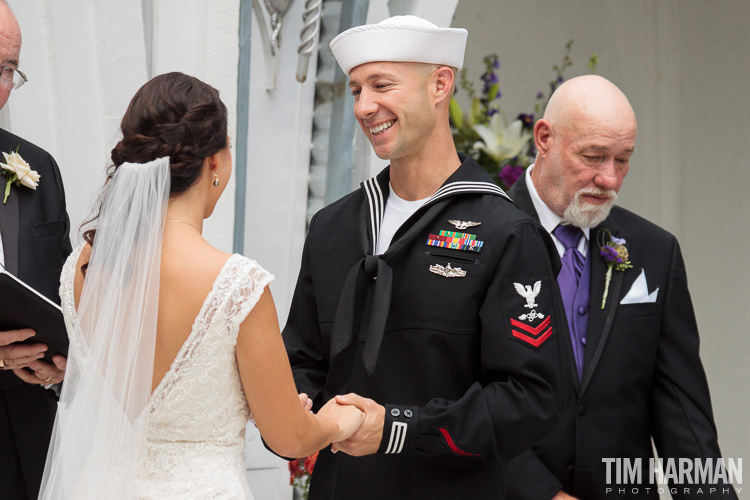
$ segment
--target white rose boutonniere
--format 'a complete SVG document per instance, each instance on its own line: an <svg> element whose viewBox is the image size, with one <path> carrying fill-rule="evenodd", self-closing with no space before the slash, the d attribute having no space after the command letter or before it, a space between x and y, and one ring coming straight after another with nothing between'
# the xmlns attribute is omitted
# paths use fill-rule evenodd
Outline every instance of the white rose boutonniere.
<svg viewBox="0 0 750 500"><path fill-rule="evenodd" d="M11 184L22 185L35 190L40 179L40 175L35 170L31 170L30 166L20 155L17 148L15 152L6 153L2 152L5 162L0 162L3 172L6 177L6 187L3 202L5 204L10 193Z"/></svg>

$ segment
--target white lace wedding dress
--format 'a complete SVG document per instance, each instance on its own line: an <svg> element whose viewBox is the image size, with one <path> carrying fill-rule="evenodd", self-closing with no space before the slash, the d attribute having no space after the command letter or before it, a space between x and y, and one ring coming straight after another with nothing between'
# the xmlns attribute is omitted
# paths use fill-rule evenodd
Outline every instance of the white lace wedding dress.
<svg viewBox="0 0 750 500"><path fill-rule="evenodd" d="M266 286L274 277L252 260L236 254L229 258L218 275L195 320L191 332L165 375L153 393L142 415L147 421L147 459L137 477L139 484L132 485L135 499L253 499L247 482L244 457L245 427L251 415L240 380L235 352L239 326L257 302ZM67 261L62 273L61 296L64 315L71 343L84 342L76 325L77 321L73 293L75 267L81 248L78 248Z"/></svg>

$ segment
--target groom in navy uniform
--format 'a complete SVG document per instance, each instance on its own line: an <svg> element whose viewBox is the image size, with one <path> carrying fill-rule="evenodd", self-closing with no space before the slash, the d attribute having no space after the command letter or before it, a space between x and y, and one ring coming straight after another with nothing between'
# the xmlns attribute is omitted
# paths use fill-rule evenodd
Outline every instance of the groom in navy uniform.
<svg viewBox="0 0 750 500"><path fill-rule="evenodd" d="M520 211L474 160L457 154L451 137L448 110L457 71L462 65L467 32L458 28L441 28L415 16L395 16L376 24L353 27L331 41L332 52L349 80L355 116L377 155L391 164L357 190L318 212L310 223L299 278L283 335L298 390L309 395L316 409L334 396L352 392L338 402L354 404L366 413L365 423L351 438L320 451L311 484L310 499L504 499L507 463L556 422L566 398L569 357L563 305L554 281L557 262L548 255L555 247L543 227Z"/></svg>
<svg viewBox="0 0 750 500"><path fill-rule="evenodd" d="M56 355L54 365L37 360L45 346L38 344L28 346L15 343L29 337L30 330L0 332L0 498L10 500L37 499L38 492L54 420L56 405L56 392L43 388L62 381L65 359ZM0 204L0 261L6 271L18 277L51 300L59 303L58 291L61 268L71 249L69 237L69 221L66 211L61 176L55 160L40 148L0 128L0 152L17 152L40 176L36 189L11 184L7 200ZM6 2L0 0L0 109L4 106L12 90L21 86L26 78L18 69L21 40L20 27ZM8 177L0 174L0 201L4 198Z"/></svg>
<svg viewBox="0 0 750 500"><path fill-rule="evenodd" d="M623 208L613 206L635 148L637 129L634 112L623 92L606 79L592 75L570 79L553 94L543 118L535 124L536 162L508 193L519 206L536 219L553 235L563 266L558 279L566 312L576 364L572 367L573 400L558 426L510 464L507 497L517 500L658 498L657 487L648 483L653 438L658 454L666 465L670 459L679 466L679 459L714 461L721 456L705 373L699 355L699 335L687 285L686 270L677 240L671 234ZM674 484L674 499L703 498L737 498L731 484ZM642 484L618 485L614 461L610 467L612 484L608 484L605 458L641 460Z"/></svg>

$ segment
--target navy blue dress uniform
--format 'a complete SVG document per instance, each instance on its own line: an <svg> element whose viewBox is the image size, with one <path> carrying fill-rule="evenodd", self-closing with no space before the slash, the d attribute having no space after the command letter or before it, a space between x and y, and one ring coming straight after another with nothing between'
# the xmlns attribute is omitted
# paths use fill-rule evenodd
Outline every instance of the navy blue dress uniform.
<svg viewBox="0 0 750 500"><path fill-rule="evenodd" d="M461 165L442 186L396 233L386 253L373 256L389 186L389 168L362 184L362 188L321 210L312 219L303 254L301 270L283 336L298 390L311 396L316 410L335 395L354 392L386 406L382 441L377 454L357 458L325 449L320 452L311 484L310 499L464 499L494 499L503 498L507 462L558 421L571 386L570 349L562 302L554 279L560 262L550 258L553 243L541 225L521 212L474 161L460 154Z"/></svg>
<svg viewBox="0 0 750 500"><path fill-rule="evenodd" d="M58 291L61 269L70 252L69 225L61 176L58 166L50 154L20 137L0 129L0 152L17 151L41 177L36 190L13 185L6 203L0 203L0 225L6 270L19 278L56 303L60 303ZM10 371L0 371L0 498L16 499L37 498L55 415L57 400L55 393L40 386L27 384ZM0 193L5 193L6 176L0 176Z"/></svg>
<svg viewBox="0 0 750 500"><path fill-rule="evenodd" d="M591 229L588 256L591 261L590 302L585 314L590 314L581 382L576 374L568 379L573 386L572 399L559 425L511 463L507 497L519 500L549 500L561 489L582 500L659 499L658 488L649 483L649 460L653 455L651 438L666 466L669 459L679 464L679 458L713 460L721 457L706 376L699 355L699 335L687 283L686 270L678 242L673 235L628 210L615 206L600 225ZM605 228L615 237L625 239L633 269L613 272L604 309L602 305L607 267L598 247L597 234ZM602 458L614 458L642 463L642 484L606 484L607 465ZM677 485L671 496L676 499L710 498L737 499L731 484L699 484ZM649 294L658 290L655 302L620 304L641 273L645 273ZM538 218L526 181L523 175L508 193L526 213ZM614 462L610 467L612 483L617 482Z"/></svg>

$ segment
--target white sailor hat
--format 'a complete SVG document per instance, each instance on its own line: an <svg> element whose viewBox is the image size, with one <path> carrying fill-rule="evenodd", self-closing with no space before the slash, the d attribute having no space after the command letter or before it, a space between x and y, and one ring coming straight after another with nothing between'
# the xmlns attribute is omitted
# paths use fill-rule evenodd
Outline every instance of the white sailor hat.
<svg viewBox="0 0 750 500"><path fill-rule="evenodd" d="M353 27L336 36L330 43L331 50L344 73L348 75L352 68L365 63L378 61L399 62L414 62L445 65L461 69L463 62L468 31L462 28L442 28L417 16L407 15L405 16L393 16L378 23Z"/></svg>

